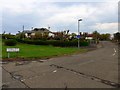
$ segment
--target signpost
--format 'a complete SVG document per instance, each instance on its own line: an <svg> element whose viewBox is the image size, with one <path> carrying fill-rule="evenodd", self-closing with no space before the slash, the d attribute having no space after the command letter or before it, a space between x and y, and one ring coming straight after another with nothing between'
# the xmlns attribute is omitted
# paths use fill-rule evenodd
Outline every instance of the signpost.
<svg viewBox="0 0 120 90"><path fill-rule="evenodd" d="M8 54L8 58L10 58L10 52L16 52L16 56L18 56L18 52L20 51L19 48L7 48L6 50Z"/></svg>

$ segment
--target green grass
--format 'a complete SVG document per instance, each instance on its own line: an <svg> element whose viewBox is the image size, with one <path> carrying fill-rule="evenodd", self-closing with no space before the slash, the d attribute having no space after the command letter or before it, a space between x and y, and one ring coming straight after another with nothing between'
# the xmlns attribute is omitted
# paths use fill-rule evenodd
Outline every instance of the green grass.
<svg viewBox="0 0 120 90"><path fill-rule="evenodd" d="M0 60L2 57L2 41L0 37Z"/></svg>
<svg viewBox="0 0 120 90"><path fill-rule="evenodd" d="M2 45L2 58L7 58L7 55L6 48L20 48L20 52L18 53L18 57L21 58L48 58L56 56L60 56L65 55L76 53L82 52L86 52L88 50L84 49L73 48L71 47L72 48L68 47L70 48L66 47L68 48L58 47L48 46L36 45L22 44L18 44L15 46L8 46ZM13 53L10 53L10 58L15 58L16 57L16 53L15 52L11 52Z"/></svg>

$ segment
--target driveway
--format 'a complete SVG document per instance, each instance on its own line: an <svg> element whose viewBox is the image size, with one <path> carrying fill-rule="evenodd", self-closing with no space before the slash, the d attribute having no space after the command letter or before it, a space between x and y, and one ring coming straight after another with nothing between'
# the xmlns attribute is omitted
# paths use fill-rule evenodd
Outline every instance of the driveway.
<svg viewBox="0 0 120 90"><path fill-rule="evenodd" d="M27 61L23 61L17 62L19 61L9 62L4 62L2 65L2 83L3 83L2 87L5 88L64 88L62 89L67 88L113 88L120 87L120 83L118 81L118 46L113 43L106 41L104 41L100 43L102 43L103 47L97 49L86 53L68 56L59 57L46 60Z"/></svg>

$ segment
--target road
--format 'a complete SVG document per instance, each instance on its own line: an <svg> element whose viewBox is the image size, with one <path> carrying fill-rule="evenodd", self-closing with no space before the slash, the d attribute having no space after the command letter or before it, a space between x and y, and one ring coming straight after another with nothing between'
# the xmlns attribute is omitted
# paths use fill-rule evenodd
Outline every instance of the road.
<svg viewBox="0 0 120 90"><path fill-rule="evenodd" d="M107 41L104 41L100 43L102 43L103 47L97 49L86 53L74 55L59 57L53 58L46 60L27 61L23 61L19 62L18 61L12 62L4 62L2 65L2 81L3 85L1 85L5 88L115 88L119 86L120 86L118 82L118 49L117 45Z"/></svg>

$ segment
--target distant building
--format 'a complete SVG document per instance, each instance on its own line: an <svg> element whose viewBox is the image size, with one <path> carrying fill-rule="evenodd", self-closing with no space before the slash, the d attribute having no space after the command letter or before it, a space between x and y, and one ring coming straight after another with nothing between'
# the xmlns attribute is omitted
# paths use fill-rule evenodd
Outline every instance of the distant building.
<svg viewBox="0 0 120 90"><path fill-rule="evenodd" d="M93 35L91 34L87 34L86 38L85 39L93 40L91 39L93 39Z"/></svg>
<svg viewBox="0 0 120 90"><path fill-rule="evenodd" d="M36 35L36 33L41 33L43 35L45 33L47 33L49 36L50 38L51 36L54 37L54 33L53 33L49 30L46 28L35 28L32 30L25 30L21 33L24 33L25 37L29 38Z"/></svg>

